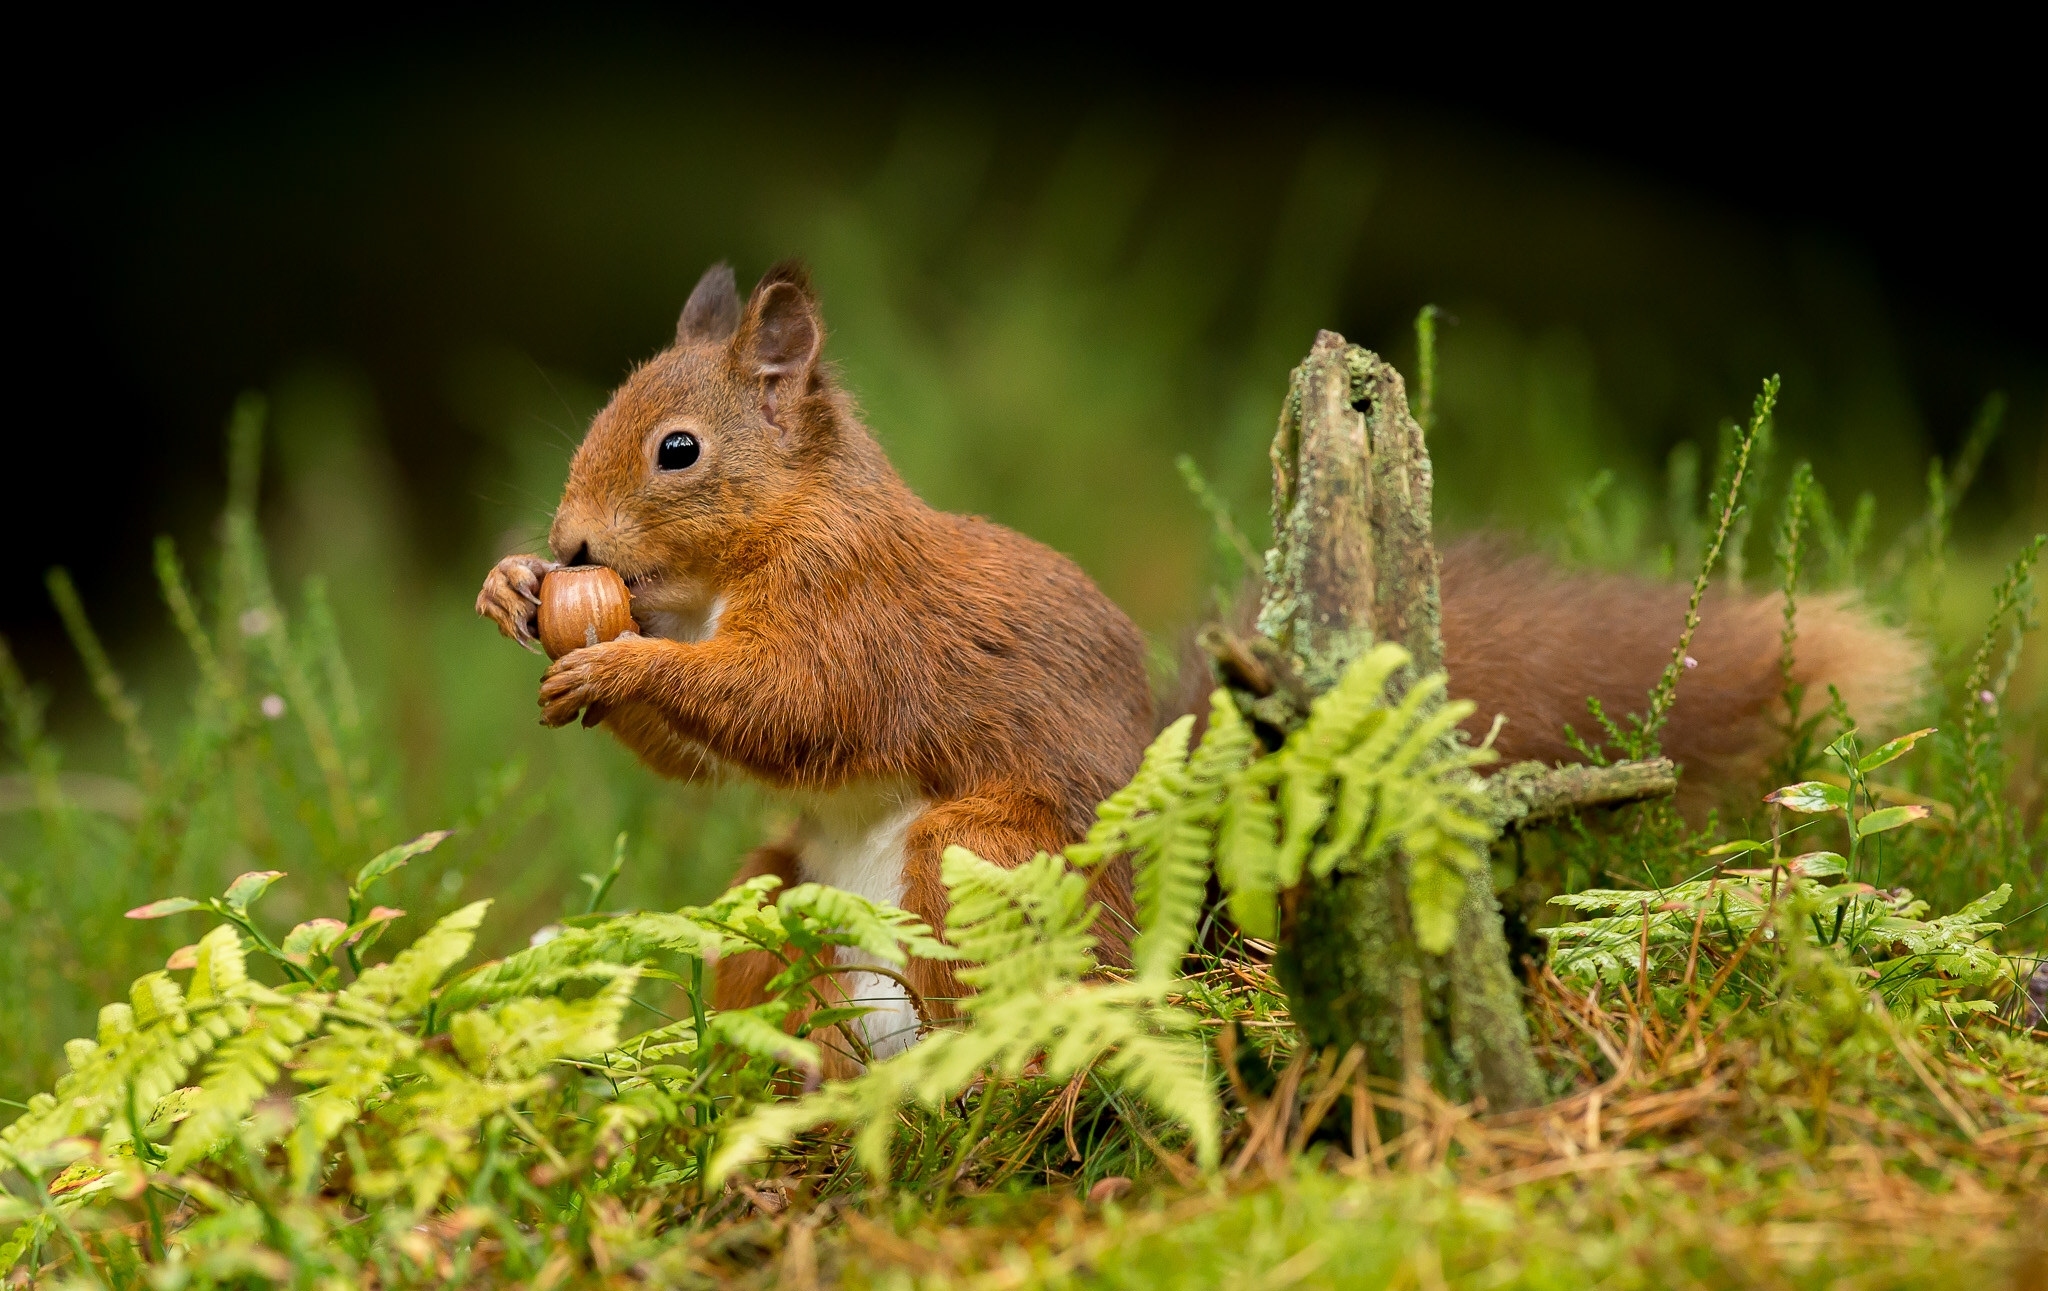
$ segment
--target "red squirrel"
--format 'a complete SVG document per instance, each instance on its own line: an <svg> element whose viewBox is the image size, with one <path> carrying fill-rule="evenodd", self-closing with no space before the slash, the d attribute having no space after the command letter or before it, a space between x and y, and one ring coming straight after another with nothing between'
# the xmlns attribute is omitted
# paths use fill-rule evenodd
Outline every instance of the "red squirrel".
<svg viewBox="0 0 2048 1291"><path fill-rule="evenodd" d="M821 357L824 327L805 269L788 262L769 270L743 305L729 267L713 266L690 295L672 345L634 371L598 414L577 451L548 542L561 562L607 564L627 581L640 633L567 653L545 673L538 696L546 724L601 723L658 773L682 780L734 771L788 793L803 810L795 833L750 855L737 876L823 882L903 907L939 929L948 910L939 857L953 843L1009 866L1082 837L1098 802L1129 779L1156 728L1143 638L1130 619L1067 557L990 521L932 510L901 481ZM1685 591L1621 578L1566 575L1470 542L1443 555L1442 620L1451 693L1477 702L1473 734L1507 714L1497 745L1505 760L1570 760L1562 724L1587 728L1586 697L1596 694L1615 715L1643 707L1682 620ZM1724 596L1709 605L1663 744L1704 783L1753 781L1772 751L1780 684L1775 604ZM1836 683L1866 722L1909 695L1918 656L1912 644L1832 600L1802 606L1799 681ZM533 641L540 578L555 565L536 556L511 556L487 577L477 608L516 641ZM916 1021L898 984L867 974L849 989L886 1007L862 1026L875 1053L897 1052L914 1038ZM1123 958L1130 905L1128 870L1112 869L1099 884L1104 958ZM756 1002L772 961L721 964L715 990L721 1007ZM906 976L938 1008L964 990L946 963L913 961Z"/></svg>

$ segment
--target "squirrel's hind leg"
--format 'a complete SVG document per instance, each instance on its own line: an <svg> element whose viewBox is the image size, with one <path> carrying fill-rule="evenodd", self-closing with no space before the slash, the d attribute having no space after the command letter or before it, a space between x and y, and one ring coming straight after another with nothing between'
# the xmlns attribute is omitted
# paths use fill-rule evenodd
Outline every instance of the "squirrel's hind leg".
<svg viewBox="0 0 2048 1291"><path fill-rule="evenodd" d="M983 785L973 793L934 804L913 822L906 838L903 907L937 930L943 930L950 903L939 871L945 849L958 844L993 864L1009 868L1023 864L1041 851L1056 852L1071 840L1060 808L1049 796L1018 784ZM912 959L905 973L936 1019L955 1015L957 1000L968 993L949 962Z"/></svg>

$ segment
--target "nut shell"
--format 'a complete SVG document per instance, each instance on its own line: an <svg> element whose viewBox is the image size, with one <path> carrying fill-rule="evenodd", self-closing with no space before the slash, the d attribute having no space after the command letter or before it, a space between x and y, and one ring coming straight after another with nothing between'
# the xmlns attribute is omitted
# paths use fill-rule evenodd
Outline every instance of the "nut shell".
<svg viewBox="0 0 2048 1291"><path fill-rule="evenodd" d="M621 577L609 567L593 565L563 568L549 572L541 582L538 631L541 644L550 658L555 660L576 649L609 641L628 631L638 631L630 609L630 593Z"/></svg>

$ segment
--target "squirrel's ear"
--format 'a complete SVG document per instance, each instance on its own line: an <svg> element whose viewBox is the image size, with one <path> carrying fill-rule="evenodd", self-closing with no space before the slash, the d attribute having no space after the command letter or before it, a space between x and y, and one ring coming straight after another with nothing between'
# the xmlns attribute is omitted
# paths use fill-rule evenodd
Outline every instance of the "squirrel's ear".
<svg viewBox="0 0 2048 1291"><path fill-rule="evenodd" d="M770 269L755 289L732 347L743 369L763 382L765 410L770 421L777 422L779 409L809 391L816 375L824 331L804 266L787 261Z"/></svg>
<svg viewBox="0 0 2048 1291"><path fill-rule="evenodd" d="M685 345L726 342L737 329L741 319L742 305L737 292L734 272L728 264L721 262L707 269L693 290L681 314L676 335L677 344Z"/></svg>

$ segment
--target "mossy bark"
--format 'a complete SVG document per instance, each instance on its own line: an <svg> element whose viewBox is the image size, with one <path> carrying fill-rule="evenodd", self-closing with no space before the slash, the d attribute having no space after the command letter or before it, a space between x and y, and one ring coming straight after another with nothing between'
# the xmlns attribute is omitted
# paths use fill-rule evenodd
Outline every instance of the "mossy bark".
<svg viewBox="0 0 2048 1291"><path fill-rule="evenodd" d="M1325 330L1294 376L1272 449L1274 546L1268 554L1268 590L1259 621L1310 695L1330 687L1352 660L1377 639L1401 643L1415 663L1391 684L1397 692L1443 664L1438 561L1431 534L1431 463L1398 372L1375 355ZM1326 881L1309 880L1287 900L1278 968L1297 1024L1316 1046L1363 1044L1372 1072L1395 1079L1427 1078L1451 1098L1482 1096L1493 1110L1531 1105L1543 1096L1489 878L1483 869L1469 881L1454 947L1441 957L1422 953L1410 931L1405 858L1339 867Z"/></svg>
<svg viewBox="0 0 2048 1291"><path fill-rule="evenodd" d="M1548 767L1536 762L1516 763L1493 776L1498 822L1503 829L1516 829L1553 820L1593 807L1616 807L1674 793L1677 786L1677 769L1670 760L1661 757L1599 766L1583 765Z"/></svg>

